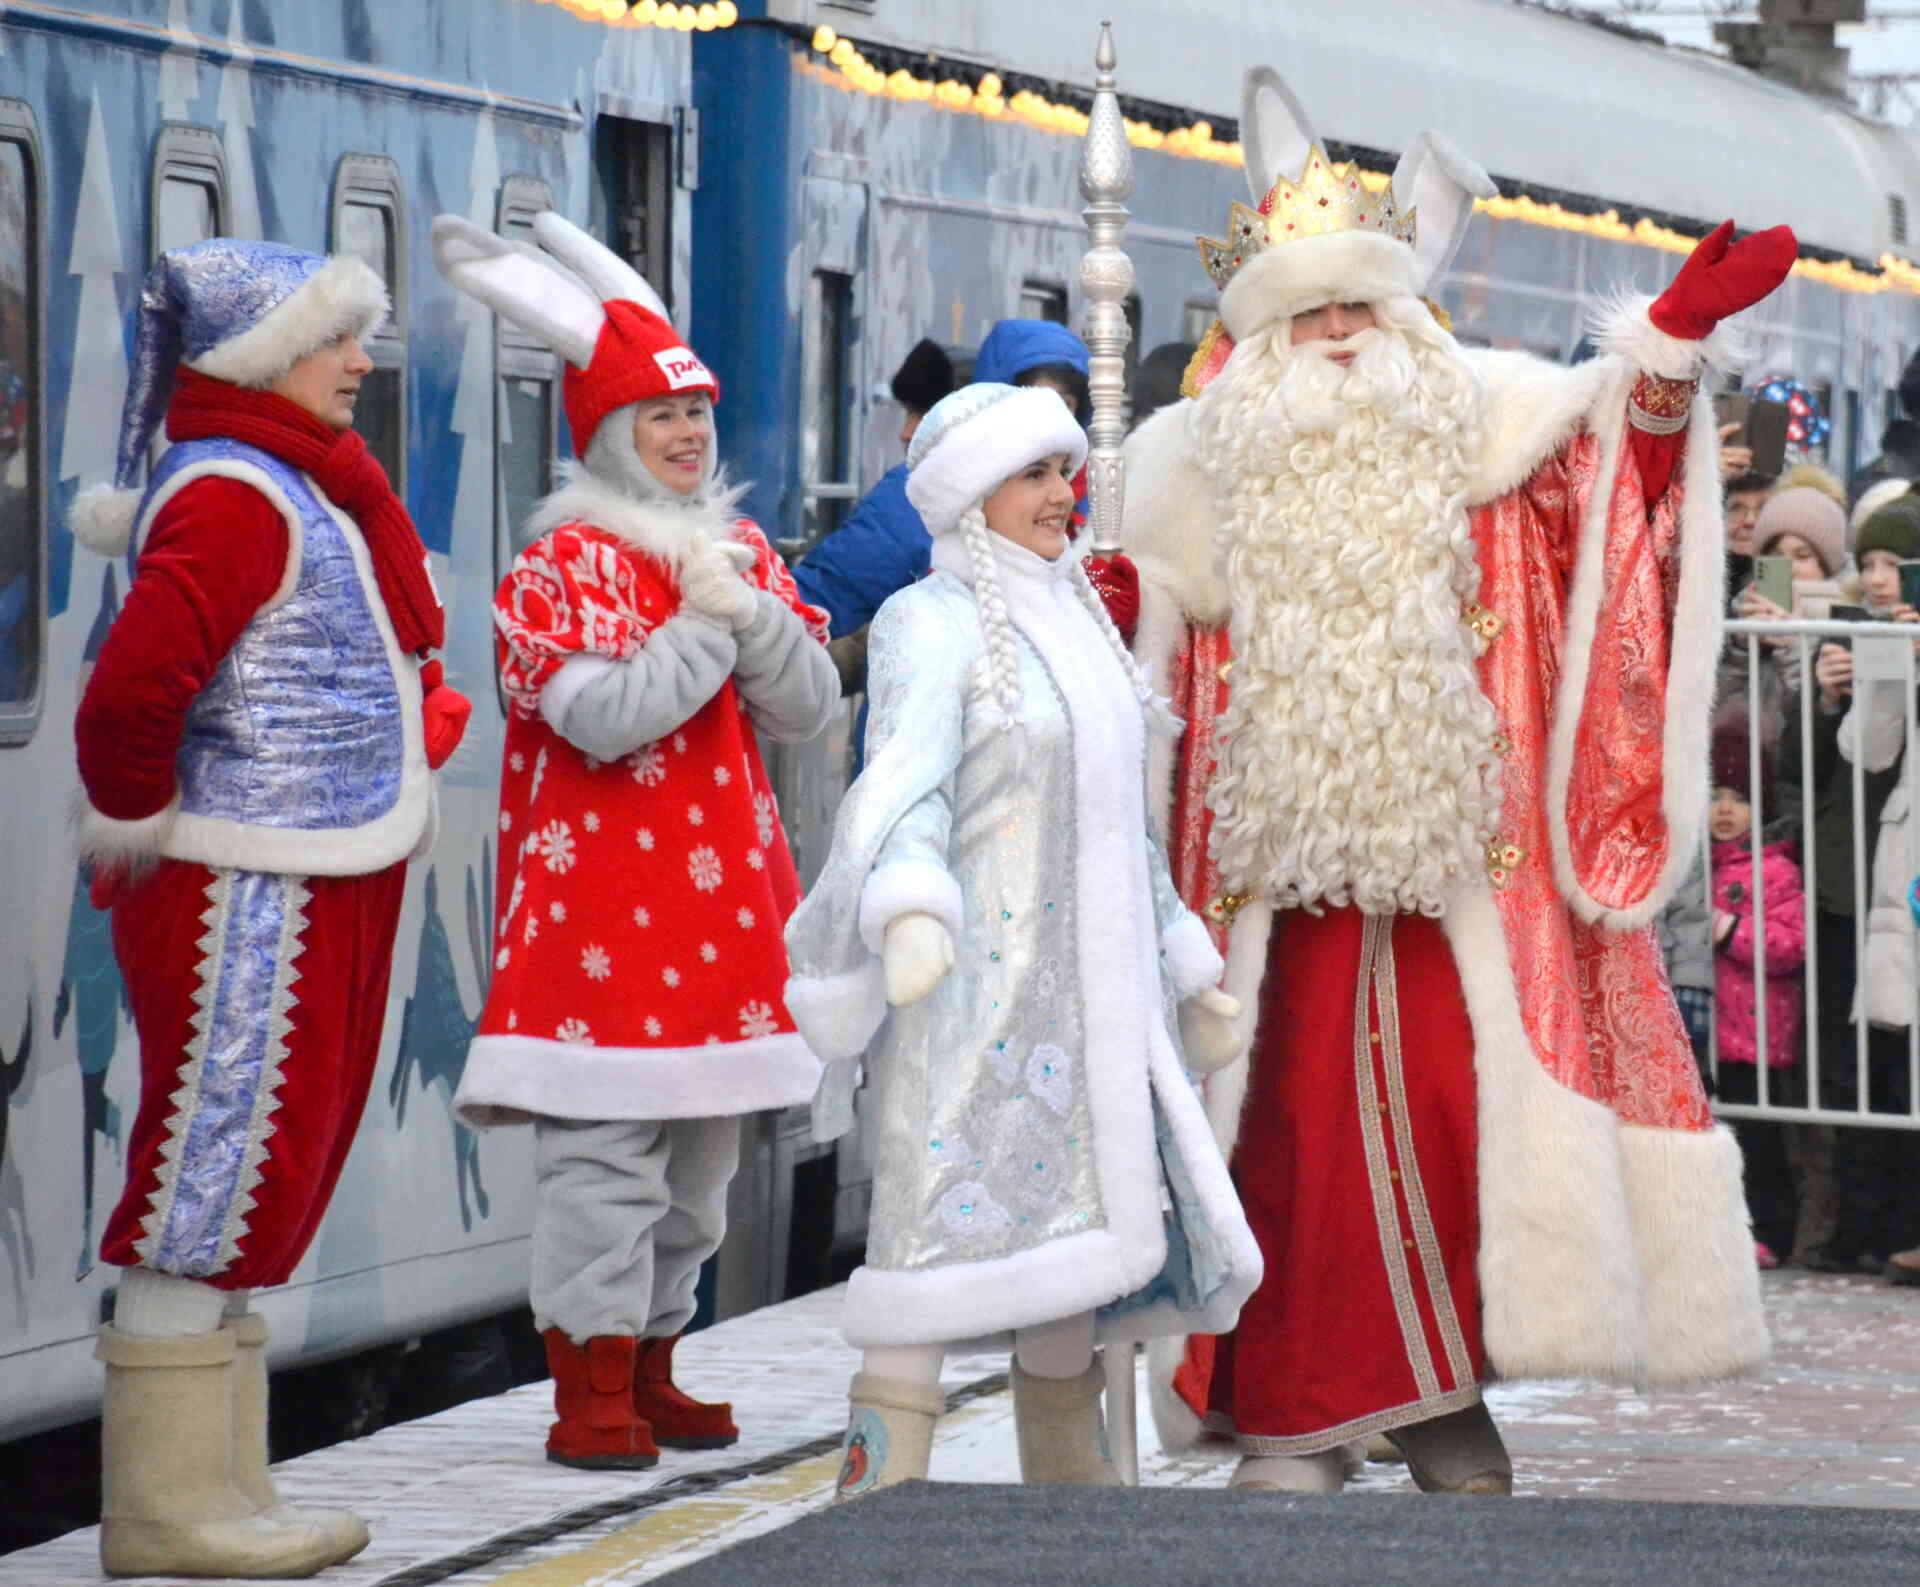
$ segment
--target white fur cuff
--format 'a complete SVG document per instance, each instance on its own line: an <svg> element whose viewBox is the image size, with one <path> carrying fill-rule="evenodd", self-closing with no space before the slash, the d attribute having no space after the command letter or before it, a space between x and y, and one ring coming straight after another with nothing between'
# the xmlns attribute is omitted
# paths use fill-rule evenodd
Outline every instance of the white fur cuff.
<svg viewBox="0 0 1920 1587"><path fill-rule="evenodd" d="M89 803L79 804L75 815L80 855L109 870L162 856L179 814L180 804L178 792L163 809L145 818L122 820L106 816Z"/></svg>
<svg viewBox="0 0 1920 1587"><path fill-rule="evenodd" d="M1206 928L1199 918L1189 912L1183 914L1161 934L1161 950L1169 977L1177 998L1184 999L1205 988L1217 984L1225 968L1224 961L1214 947Z"/></svg>
<svg viewBox="0 0 1920 1587"><path fill-rule="evenodd" d="M1647 314L1654 300L1649 294L1617 298L1599 308L1590 324L1591 334L1600 351L1624 356L1637 369L1670 380L1698 380L1707 367L1737 367L1741 359L1740 335L1730 323L1721 325L1704 340L1684 340L1657 329Z"/></svg>
<svg viewBox="0 0 1920 1587"><path fill-rule="evenodd" d="M870 874L863 889L859 909L860 937L874 954L882 953L887 926L896 918L907 913L925 913L939 920L957 940L961 930L964 910L961 890L952 876L941 867L925 860L900 860L881 865Z"/></svg>
<svg viewBox="0 0 1920 1587"><path fill-rule="evenodd" d="M788 1012L811 1051L827 1063L856 1058L863 1054L887 1014L884 972L881 960L871 956L857 969L837 975L822 977L792 975L785 985L784 1000Z"/></svg>

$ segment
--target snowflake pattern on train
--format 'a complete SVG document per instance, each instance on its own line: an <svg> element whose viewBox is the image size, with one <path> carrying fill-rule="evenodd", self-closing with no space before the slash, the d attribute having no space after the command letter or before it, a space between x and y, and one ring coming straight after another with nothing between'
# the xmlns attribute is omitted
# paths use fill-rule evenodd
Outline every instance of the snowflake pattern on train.
<svg viewBox="0 0 1920 1587"><path fill-rule="evenodd" d="M495 924L495 987L479 1035L504 1034L509 1007L521 1029L574 1047L679 1049L761 1041L793 1032L782 998L786 967L781 931L798 898L797 882L749 720L730 681L677 730L603 764L561 739L538 712L539 693L571 657L629 660L678 608L679 596L668 565L599 530L576 523L553 531L523 551L494 599L503 686L510 704L501 785L502 900ZM800 601L790 577L757 528L737 531L757 555L749 580L785 599L823 640L825 618Z"/></svg>

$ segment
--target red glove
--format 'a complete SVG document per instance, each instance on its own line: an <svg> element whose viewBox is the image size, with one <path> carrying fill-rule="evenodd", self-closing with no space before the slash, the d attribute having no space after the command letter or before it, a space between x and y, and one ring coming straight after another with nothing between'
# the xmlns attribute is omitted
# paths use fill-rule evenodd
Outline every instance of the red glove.
<svg viewBox="0 0 1920 1587"><path fill-rule="evenodd" d="M444 666L436 657L421 667L420 677L423 693L424 746L429 766L438 770L461 743L472 709L471 703L465 696L444 684Z"/></svg>
<svg viewBox="0 0 1920 1587"><path fill-rule="evenodd" d="M1791 229L1784 225L1751 234L1737 243L1730 243L1734 223L1728 219L1697 244L1666 291L1651 306L1648 317L1659 330L1682 340L1703 340L1719 322L1761 301L1786 279L1797 256L1797 240Z"/></svg>
<svg viewBox="0 0 1920 1587"><path fill-rule="evenodd" d="M1140 596L1137 569L1123 553L1109 558L1097 556L1086 558L1085 566L1090 582L1101 597L1110 617L1126 643L1131 647L1140 612Z"/></svg>

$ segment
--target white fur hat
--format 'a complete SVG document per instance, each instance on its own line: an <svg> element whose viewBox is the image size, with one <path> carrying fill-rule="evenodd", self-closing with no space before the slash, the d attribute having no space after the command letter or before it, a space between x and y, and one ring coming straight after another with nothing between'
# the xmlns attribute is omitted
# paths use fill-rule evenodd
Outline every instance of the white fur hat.
<svg viewBox="0 0 1920 1587"><path fill-rule="evenodd" d="M1059 394L1044 385L1020 388L989 382L969 384L945 397L929 411L917 429L908 452L907 495L933 537L951 531L969 510L979 505L1005 481L1031 463L1060 452L1068 455L1071 473L1077 473L1089 450L1086 436Z"/></svg>

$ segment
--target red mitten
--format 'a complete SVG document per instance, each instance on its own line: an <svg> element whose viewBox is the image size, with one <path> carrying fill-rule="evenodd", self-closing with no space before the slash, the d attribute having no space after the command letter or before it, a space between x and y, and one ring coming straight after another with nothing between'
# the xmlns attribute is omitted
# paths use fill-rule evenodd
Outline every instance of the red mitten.
<svg viewBox="0 0 1920 1587"><path fill-rule="evenodd" d="M1132 644L1140 613L1140 596L1137 569L1123 553L1109 557L1095 556L1087 558L1084 564L1090 581L1105 605L1110 617L1128 645Z"/></svg>
<svg viewBox="0 0 1920 1587"><path fill-rule="evenodd" d="M437 770L452 754L462 740L472 709L471 702L461 693L444 684L444 664L437 658L425 663L420 672L423 695L424 746L429 766Z"/></svg>
<svg viewBox="0 0 1920 1587"><path fill-rule="evenodd" d="M1666 291L1651 306L1648 317L1659 330L1682 340L1703 340L1719 322L1759 302L1785 280L1797 256L1797 240L1791 229L1784 225L1751 234L1737 243L1730 243L1734 223L1728 219L1695 247Z"/></svg>

